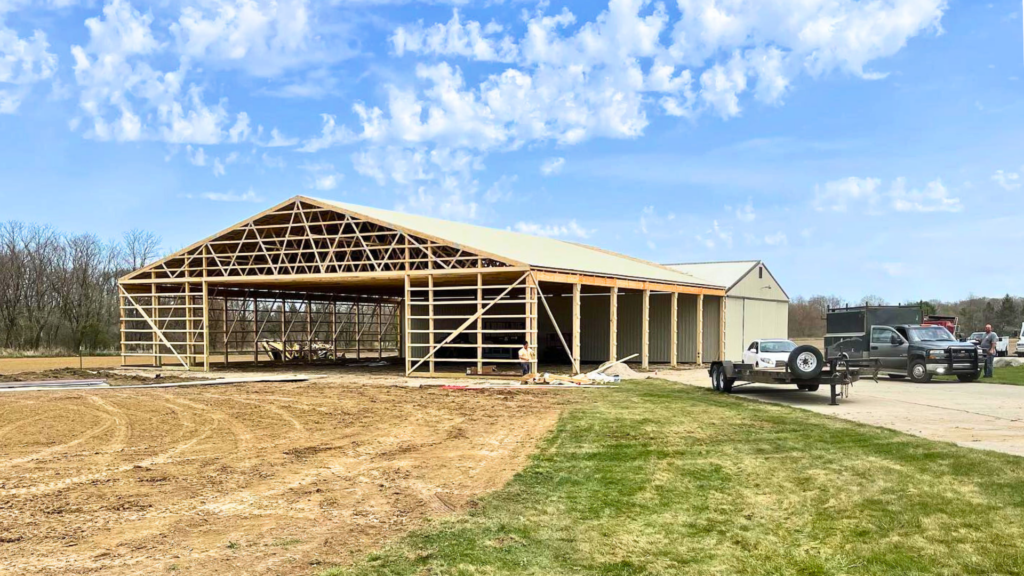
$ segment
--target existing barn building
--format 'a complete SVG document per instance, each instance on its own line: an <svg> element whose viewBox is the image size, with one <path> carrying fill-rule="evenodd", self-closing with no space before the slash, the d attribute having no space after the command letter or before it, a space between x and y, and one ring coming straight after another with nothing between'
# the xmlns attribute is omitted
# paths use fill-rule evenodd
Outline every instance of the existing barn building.
<svg viewBox="0 0 1024 576"><path fill-rule="evenodd" d="M122 352L125 363L135 358L209 368L211 363L260 362L289 357L326 360L392 356L402 357L407 375L429 375L517 362L517 350L525 339L539 352L539 361L571 363L577 371L581 362L617 359L635 353L641 365L716 360L722 351L724 286L661 265L569 242L367 207L297 196L120 279Z"/></svg>
<svg viewBox="0 0 1024 576"><path fill-rule="evenodd" d="M773 275L762 261L737 261L682 264L668 265L673 269L703 280L709 283L726 287L724 339L726 359L741 360L743 350L752 340L770 338L788 338L788 313L789 297Z"/></svg>

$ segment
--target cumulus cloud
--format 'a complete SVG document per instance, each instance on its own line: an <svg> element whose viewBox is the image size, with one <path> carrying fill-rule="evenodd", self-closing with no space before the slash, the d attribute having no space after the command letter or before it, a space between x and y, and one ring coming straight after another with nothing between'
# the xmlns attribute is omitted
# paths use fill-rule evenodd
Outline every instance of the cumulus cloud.
<svg viewBox="0 0 1024 576"><path fill-rule="evenodd" d="M232 190L227 192L210 192L195 194L188 194L182 195L186 198L193 199L203 199L211 201L224 202L263 202L263 198L256 193L251 187L247 192L242 193L238 193Z"/></svg>
<svg viewBox="0 0 1024 576"><path fill-rule="evenodd" d="M565 163L565 159L561 157L553 157L545 160L541 165L540 170L542 174L546 176L553 175L560 173Z"/></svg>
<svg viewBox="0 0 1024 576"><path fill-rule="evenodd" d="M960 198L953 196L940 179L927 183L923 189L908 188L904 177L896 178L890 185L888 190L882 190L881 179L869 178L848 177L843 179L828 182L823 186L816 186L813 206L818 211L845 212L852 207L868 213L879 213L883 208L899 212L959 212L964 209Z"/></svg>
<svg viewBox="0 0 1024 576"><path fill-rule="evenodd" d="M306 187L312 189L320 191L326 191L335 190L343 178L343 174L336 171L334 165L329 163L307 163L300 166L309 175L306 181Z"/></svg>
<svg viewBox="0 0 1024 576"><path fill-rule="evenodd" d="M991 179L1004 189L1009 191L1019 188L1021 185L1021 179L1020 174L1013 172L1005 172L1002 170L996 170Z"/></svg>
<svg viewBox="0 0 1024 576"><path fill-rule="evenodd" d="M752 199L748 199L746 203L738 207L733 211L737 219L742 222L753 222L756 218L756 213L754 208ZM728 206L725 209L730 210Z"/></svg>

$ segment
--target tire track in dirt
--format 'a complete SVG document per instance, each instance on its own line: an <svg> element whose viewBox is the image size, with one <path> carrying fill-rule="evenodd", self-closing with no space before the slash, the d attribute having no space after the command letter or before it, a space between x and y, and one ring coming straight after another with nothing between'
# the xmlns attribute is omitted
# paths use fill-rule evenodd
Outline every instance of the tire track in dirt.
<svg viewBox="0 0 1024 576"><path fill-rule="evenodd" d="M85 432L72 441L45 449L22 457L6 460L4 464L11 466L43 459L51 454L62 451L80 444L96 436L105 432L112 427L119 425L124 428L125 423L120 421L113 408L95 396L88 396L88 400L104 409L91 411L102 416L105 420L102 424ZM127 440L127 435L119 434L119 436L124 436L121 440L122 448Z"/></svg>
<svg viewBox="0 0 1024 576"><path fill-rule="evenodd" d="M259 406L277 414L287 421L299 432L305 432L303 425L292 415L283 409L261 401L247 400L230 396L226 396L213 394L207 394L206 397L218 398L238 402Z"/></svg>

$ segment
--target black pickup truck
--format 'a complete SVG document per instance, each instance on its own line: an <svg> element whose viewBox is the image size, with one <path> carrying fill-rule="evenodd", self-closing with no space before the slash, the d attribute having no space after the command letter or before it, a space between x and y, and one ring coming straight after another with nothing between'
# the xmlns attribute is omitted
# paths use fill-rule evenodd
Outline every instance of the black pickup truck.
<svg viewBox="0 0 1024 576"><path fill-rule="evenodd" d="M980 377L985 357L975 344L958 342L943 326L921 326L922 317L920 308L913 306L863 306L830 310L826 317L826 333L825 344L827 358L873 359L877 361L880 372L892 379L909 378L916 382L929 382L934 375L954 375L962 382L976 381Z"/></svg>

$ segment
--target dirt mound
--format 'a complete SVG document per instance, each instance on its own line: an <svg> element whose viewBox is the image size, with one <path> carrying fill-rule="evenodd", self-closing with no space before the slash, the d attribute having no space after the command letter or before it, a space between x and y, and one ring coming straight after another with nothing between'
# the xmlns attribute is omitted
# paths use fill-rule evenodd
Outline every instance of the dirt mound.
<svg viewBox="0 0 1024 576"><path fill-rule="evenodd" d="M60 380L106 380L110 386L139 385L161 383L184 382L194 380L204 379L206 375L200 376L187 376L171 373L155 373L151 376L118 372L106 370L94 370L71 368L59 369L0 375L0 382L22 382Z"/></svg>
<svg viewBox="0 0 1024 576"><path fill-rule="evenodd" d="M651 377L651 375L643 373L639 373L635 371L625 363L620 363L612 366L603 371L604 374L610 376L619 376L622 380L641 379L646 379Z"/></svg>

